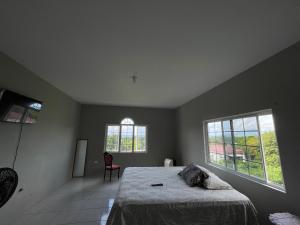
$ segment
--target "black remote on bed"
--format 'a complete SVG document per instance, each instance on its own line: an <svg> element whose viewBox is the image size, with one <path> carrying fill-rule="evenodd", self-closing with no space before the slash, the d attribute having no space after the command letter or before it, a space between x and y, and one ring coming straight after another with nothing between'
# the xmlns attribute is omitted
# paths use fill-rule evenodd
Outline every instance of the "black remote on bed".
<svg viewBox="0 0 300 225"><path fill-rule="evenodd" d="M163 186L163 184L161 183L157 183L159 184L152 184L150 185L154 187L159 186Z"/></svg>

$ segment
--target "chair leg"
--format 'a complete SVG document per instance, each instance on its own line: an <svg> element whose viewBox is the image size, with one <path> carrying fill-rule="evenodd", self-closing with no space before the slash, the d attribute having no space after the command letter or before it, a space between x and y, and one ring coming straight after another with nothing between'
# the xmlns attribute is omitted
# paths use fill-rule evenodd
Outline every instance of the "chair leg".
<svg viewBox="0 0 300 225"><path fill-rule="evenodd" d="M112 170L110 170L110 182L111 182Z"/></svg>
<svg viewBox="0 0 300 225"><path fill-rule="evenodd" d="M120 168L118 170L118 180L119 180Z"/></svg>
<svg viewBox="0 0 300 225"><path fill-rule="evenodd" d="M105 180L106 174L106 170L105 168L104 175L104 182Z"/></svg>

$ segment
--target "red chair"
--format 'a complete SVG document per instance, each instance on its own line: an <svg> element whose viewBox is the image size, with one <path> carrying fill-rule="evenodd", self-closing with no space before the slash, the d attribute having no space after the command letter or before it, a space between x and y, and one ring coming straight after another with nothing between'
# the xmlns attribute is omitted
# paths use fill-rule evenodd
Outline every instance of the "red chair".
<svg viewBox="0 0 300 225"><path fill-rule="evenodd" d="M110 172L110 182L111 180L112 171L114 170L118 170L118 178L119 180L120 168L121 168L120 165L114 164L112 163L113 159L113 156L110 154L106 152L104 152L104 160L105 166L104 179L105 181L106 171L109 170Z"/></svg>

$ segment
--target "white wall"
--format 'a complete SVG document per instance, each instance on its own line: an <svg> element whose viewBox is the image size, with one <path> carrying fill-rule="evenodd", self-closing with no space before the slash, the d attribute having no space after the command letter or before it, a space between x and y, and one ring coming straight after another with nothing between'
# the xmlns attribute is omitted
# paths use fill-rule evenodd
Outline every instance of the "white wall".
<svg viewBox="0 0 300 225"><path fill-rule="evenodd" d="M299 145L300 135L300 106L299 102L300 96L299 86L300 82L300 42L278 54L248 70L184 105L177 110L178 146L177 157L182 164L186 164L194 161L210 168L240 191L245 194L251 199L258 210L261 224L268 224L267 217L270 213L275 212L288 211L300 215L300 197L299 193L300 187L299 173L300 169L300 149ZM277 133L278 142L280 150L282 165L287 193L283 193L262 185L212 167L206 166L204 158L203 121L205 120L261 110L273 108L273 112Z"/></svg>
<svg viewBox="0 0 300 225"><path fill-rule="evenodd" d="M10 201L0 209L0 224L7 225L13 220L19 217L21 213L43 197L47 195L70 179L72 170L80 109L80 105L76 102L49 84L39 78L25 68L1 53L0 54L0 87L5 88L36 99L40 100L44 103L43 108L39 115L38 122L33 125L24 125L19 150L19 154L17 159L15 168L19 176L19 185L17 190L22 187L24 191L15 193ZM18 135L20 128L20 124L0 123L0 167L11 166L13 161L14 154L17 144Z"/></svg>

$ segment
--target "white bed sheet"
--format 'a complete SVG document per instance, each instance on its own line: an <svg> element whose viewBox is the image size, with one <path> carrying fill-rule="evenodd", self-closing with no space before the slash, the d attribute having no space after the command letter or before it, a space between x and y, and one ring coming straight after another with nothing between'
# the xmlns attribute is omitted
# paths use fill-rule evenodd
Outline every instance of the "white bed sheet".
<svg viewBox="0 0 300 225"><path fill-rule="evenodd" d="M107 225L222 225L257 225L256 211L252 203L246 196L235 190L208 190L198 187L188 187L185 183L177 174L183 167L132 167L125 169L120 184L119 190L108 219ZM155 183L164 183L163 187L151 187Z"/></svg>

